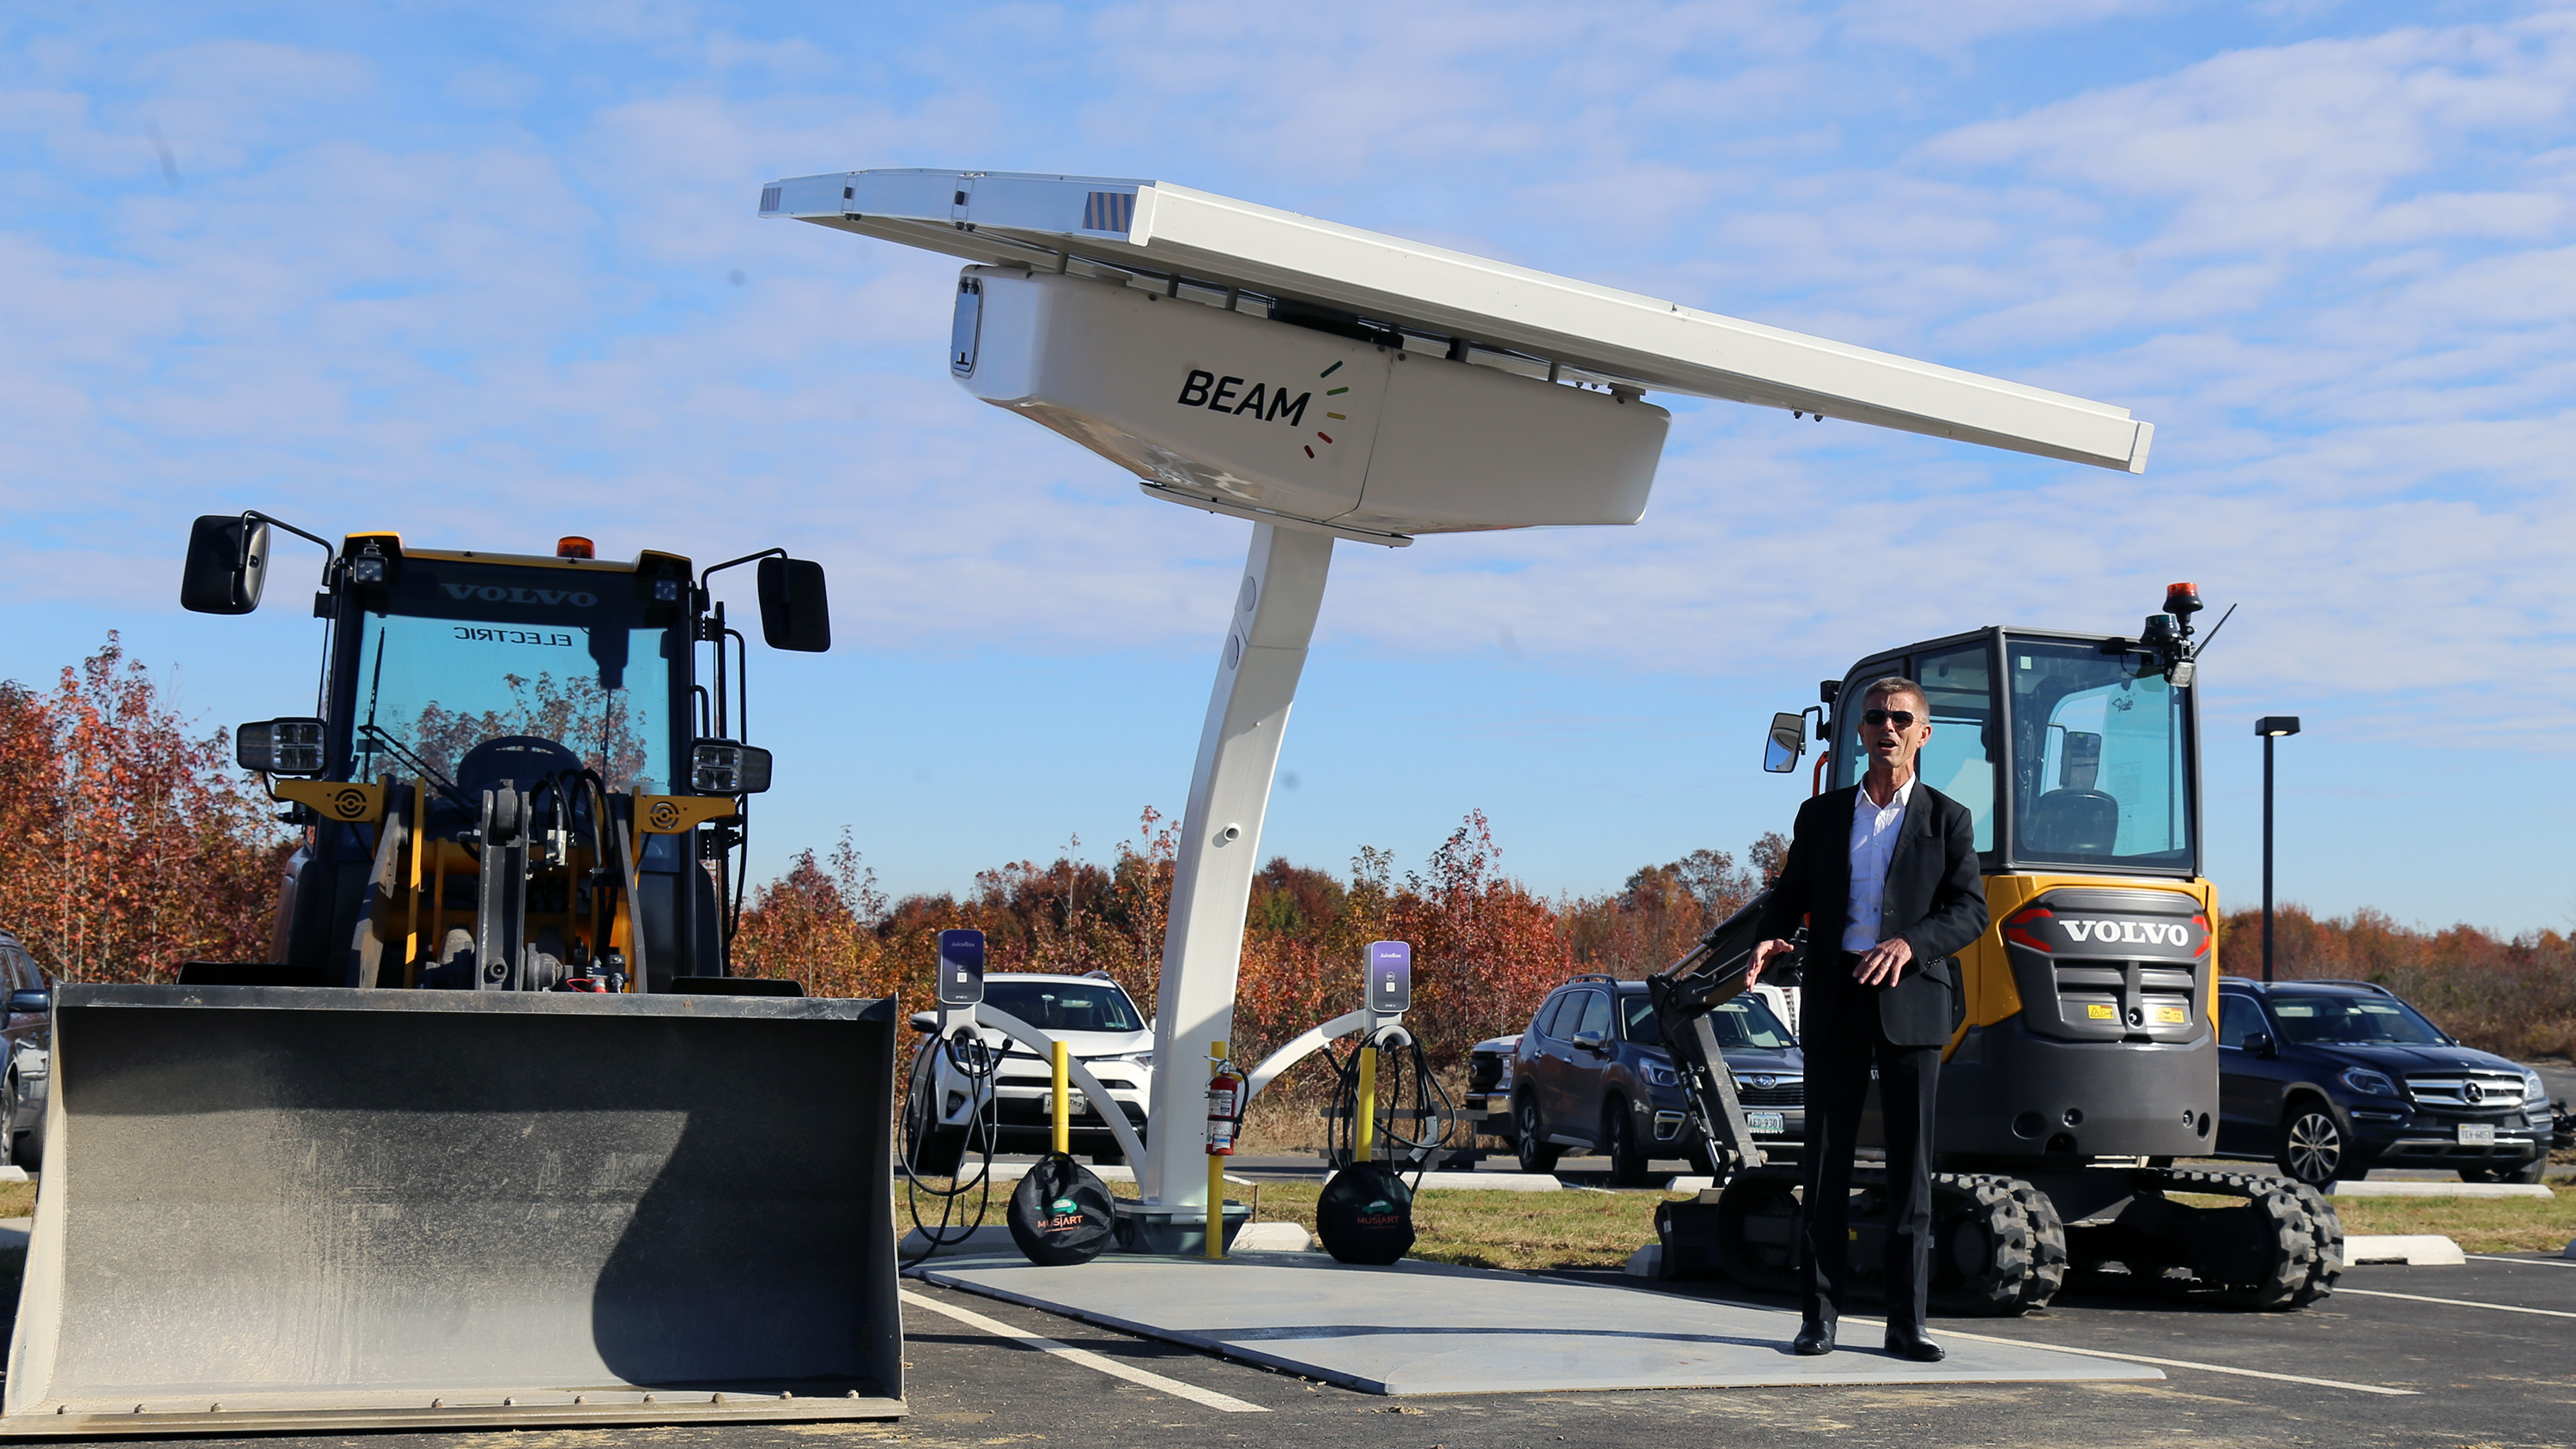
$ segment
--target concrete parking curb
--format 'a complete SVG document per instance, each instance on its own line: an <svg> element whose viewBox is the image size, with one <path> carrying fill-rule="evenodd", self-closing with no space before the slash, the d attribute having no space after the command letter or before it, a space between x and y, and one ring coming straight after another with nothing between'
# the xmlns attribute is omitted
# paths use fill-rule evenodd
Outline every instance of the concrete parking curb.
<svg viewBox="0 0 2576 1449"><path fill-rule="evenodd" d="M2488 1183L2389 1180L2378 1180L2337 1181L2326 1188L2328 1195L2347 1197L2381 1197L2533 1198L2550 1199L2555 1195L2546 1184Z"/></svg>
<svg viewBox="0 0 2576 1449"><path fill-rule="evenodd" d="M2349 1265L2376 1264L2400 1264L2410 1266L2464 1266L2467 1259L2456 1241L2445 1235L2348 1235L2344 1240L2344 1260Z"/></svg>

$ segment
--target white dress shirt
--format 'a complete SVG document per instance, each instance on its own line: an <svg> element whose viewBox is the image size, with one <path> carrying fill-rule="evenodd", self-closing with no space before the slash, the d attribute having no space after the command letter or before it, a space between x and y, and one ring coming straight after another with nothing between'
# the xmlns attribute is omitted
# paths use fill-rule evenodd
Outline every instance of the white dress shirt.
<svg viewBox="0 0 2576 1449"><path fill-rule="evenodd" d="M1850 885L1848 921L1841 938L1842 950L1863 954L1880 942L1881 909L1887 872L1917 776L1909 775L1884 808L1875 804L1864 784L1856 792L1850 839Z"/></svg>

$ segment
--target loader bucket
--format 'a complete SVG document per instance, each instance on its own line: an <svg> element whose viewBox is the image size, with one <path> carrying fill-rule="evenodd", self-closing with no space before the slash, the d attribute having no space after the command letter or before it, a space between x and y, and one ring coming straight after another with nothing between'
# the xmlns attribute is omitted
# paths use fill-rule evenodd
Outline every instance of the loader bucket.
<svg viewBox="0 0 2576 1449"><path fill-rule="evenodd" d="M883 1418L904 1413L890 1181L893 1002L795 998L65 984L56 997L52 1095L41 1190L0 1411L0 1433L64 1435Z"/></svg>

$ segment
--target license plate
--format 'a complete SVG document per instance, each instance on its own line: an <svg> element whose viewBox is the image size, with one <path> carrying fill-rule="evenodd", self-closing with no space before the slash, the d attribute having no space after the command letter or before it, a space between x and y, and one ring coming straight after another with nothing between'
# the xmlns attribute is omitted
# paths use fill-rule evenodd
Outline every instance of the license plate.
<svg viewBox="0 0 2576 1449"><path fill-rule="evenodd" d="M2457 1141L2460 1146L2492 1146L2495 1141L2495 1127L2491 1124L2470 1124L2464 1123L2457 1126Z"/></svg>
<svg viewBox="0 0 2576 1449"><path fill-rule="evenodd" d="M1746 1114L1749 1130L1758 1133L1778 1134L1785 1132L1784 1113L1754 1111Z"/></svg>
<svg viewBox="0 0 2576 1449"><path fill-rule="evenodd" d="M1080 1090L1069 1090L1067 1096L1067 1108L1069 1117L1077 1117L1087 1114L1090 1110L1090 1104L1086 1094Z"/></svg>

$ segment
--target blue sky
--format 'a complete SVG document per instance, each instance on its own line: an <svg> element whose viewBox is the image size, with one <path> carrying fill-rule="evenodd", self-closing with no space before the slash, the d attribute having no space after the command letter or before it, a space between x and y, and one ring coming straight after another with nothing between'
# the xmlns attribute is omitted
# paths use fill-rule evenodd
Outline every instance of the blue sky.
<svg viewBox="0 0 2576 1449"><path fill-rule="evenodd" d="M934 165L1160 178L2128 406L2159 427L2145 478L1681 399L1651 509L1638 527L1433 538L1402 552L1341 547L1264 848L1337 869L1364 843L1419 861L1470 808L1491 815L1507 868L1547 893L1612 888L1636 865L1782 828L1803 788L1755 770L1762 724L1869 649L1996 622L2130 630L2175 578L2240 609L2204 671L2212 875L2234 902L2257 894L2258 713L2299 713L2308 732L2282 746L2281 894L2329 910L2567 930L2576 890L2549 802L2569 779L2561 681L2576 660L2569 386L2576 364L2576 10L2500 5L2205 4L2060 0L1591 7L1423 2L1403 6L13 5L0 21L0 677L45 678L116 627L210 725L301 709L319 639L287 580L249 620L179 614L175 572L190 515L256 506L323 533L389 526L430 545L539 549L561 532L715 559L782 542L832 568L838 647L827 657L756 657L755 733L782 756L754 841L762 870L844 828L896 890L955 888L1004 859L1107 853L1147 803L1177 810L1247 526L1149 501L1107 463L964 395L941 367L951 262L754 213L763 181L835 169Z"/></svg>

